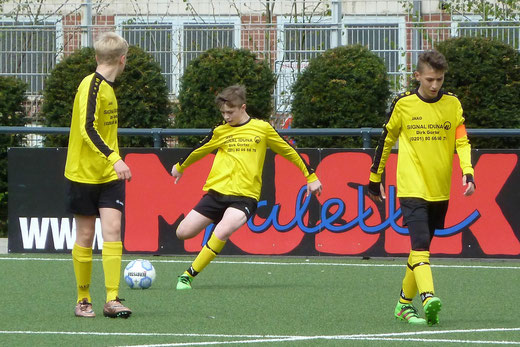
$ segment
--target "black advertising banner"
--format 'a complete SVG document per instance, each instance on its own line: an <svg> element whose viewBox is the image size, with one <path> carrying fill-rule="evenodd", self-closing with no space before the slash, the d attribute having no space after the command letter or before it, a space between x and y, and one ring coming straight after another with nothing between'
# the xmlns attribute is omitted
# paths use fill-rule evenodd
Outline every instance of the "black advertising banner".
<svg viewBox="0 0 520 347"><path fill-rule="evenodd" d="M408 254L410 245L407 229L402 227L402 219L395 188L397 155L392 153L387 163L386 186L387 198L384 204L378 206L365 195L373 150L306 149L299 152L314 166L324 188L320 197L305 197L305 180L300 171L284 158L269 152L266 158L263 179L264 184L256 215L231 237L221 254L280 255L329 255L392 256ZM464 198L460 168L455 155L450 205L444 229L438 230L430 248L433 255L452 257L520 258L520 167L518 150L489 151L477 150L473 154L477 190L473 196ZM175 238L175 230L178 224L203 195L202 187L212 165L213 155L209 155L187 169L179 183L175 184L169 173L172 165L187 153L188 149L121 149L124 159L131 169L134 178L126 184L125 212L123 218L123 244L126 253L172 254L190 254L198 252L213 230L214 225L209 226L193 239L182 241ZM66 148L13 148L8 151L9 173L9 252L71 252L75 237L75 224L72 216L65 212L64 171ZM101 226L98 219L93 249L98 250L102 248Z"/></svg>

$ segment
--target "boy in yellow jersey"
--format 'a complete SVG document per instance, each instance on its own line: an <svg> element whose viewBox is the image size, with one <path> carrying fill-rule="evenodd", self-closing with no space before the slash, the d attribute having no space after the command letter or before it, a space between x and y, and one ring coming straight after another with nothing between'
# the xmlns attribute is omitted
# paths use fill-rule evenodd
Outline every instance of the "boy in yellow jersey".
<svg viewBox="0 0 520 347"><path fill-rule="evenodd" d="M229 237L244 224L255 213L260 196L262 184L262 173L267 147L286 158L299 168L307 180L307 194L321 194L322 186L315 173L295 150L275 130L268 122L250 117L246 111L246 89L240 85L234 85L223 90L215 100L224 120L223 124L218 126L185 158L173 166L171 173L177 183L187 167L211 152L218 150L203 190L207 192L179 225L176 232L178 238L183 240L195 237L212 222L216 224L214 231L190 267L178 278L177 290L191 289L192 279L209 264L223 248Z"/></svg>
<svg viewBox="0 0 520 347"><path fill-rule="evenodd" d="M411 242L411 249L399 299L394 314L396 318L412 324L437 324L439 320L438 315L441 308L441 300L435 296L431 269L429 248L435 229L443 228L449 200L454 150L458 153L463 175L462 184L465 188L464 195L468 196L474 193L475 187L473 176L474 171L471 162L471 150L464 124L463 111L459 100L452 94L441 90L447 65L444 55L434 50L421 53L414 76L419 83L418 89L398 95L393 101L387 122L383 127L383 133L379 141L370 171L369 196L379 203L386 197L381 179L388 158L395 141L399 140L397 172L397 195L399 199L404 222L409 231ZM418 291L421 298L426 319L420 318L412 301Z"/></svg>
<svg viewBox="0 0 520 347"><path fill-rule="evenodd" d="M132 311L120 303L123 300L118 297L122 253L121 230L121 220L125 197L125 180L131 180L131 171L119 155L117 135L118 121L118 106L113 87L114 80L124 71L129 44L123 38L114 33L103 33L94 44L97 64L96 72L84 78L78 88L74 102L65 172L68 195L67 210L74 215L76 226L76 239L72 252L73 263L78 293L75 315L79 317L95 317L89 290L92 270L92 247L95 230L96 217L100 216L103 240L102 259L105 278L106 300L103 310L104 316L128 318Z"/></svg>

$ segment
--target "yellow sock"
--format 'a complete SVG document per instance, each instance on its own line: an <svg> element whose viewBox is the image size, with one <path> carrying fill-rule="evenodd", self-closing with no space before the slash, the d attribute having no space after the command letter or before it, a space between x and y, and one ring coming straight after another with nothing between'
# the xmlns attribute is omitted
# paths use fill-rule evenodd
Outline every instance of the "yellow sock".
<svg viewBox="0 0 520 347"><path fill-rule="evenodd" d="M405 304L411 303L416 294L418 289L415 278L411 263L411 254L408 259L405 275L403 279L399 302Z"/></svg>
<svg viewBox="0 0 520 347"><path fill-rule="evenodd" d="M434 289L433 278L429 261L430 253L429 251L416 251L412 250L410 253L410 259L418 289L423 305L426 304L429 299L434 296Z"/></svg>
<svg viewBox="0 0 520 347"><path fill-rule="evenodd" d="M203 270L216 256L219 252L220 253L226 243L226 242L219 239L213 234L212 234L206 245L202 249L192 264L192 265L185 273L192 277L193 277Z"/></svg>
<svg viewBox="0 0 520 347"><path fill-rule="evenodd" d="M118 295L119 286L120 282L121 270L122 248L122 244L121 240L116 242L103 242L102 259L105 278L106 296L106 302L113 300L115 300Z"/></svg>
<svg viewBox="0 0 520 347"><path fill-rule="evenodd" d="M91 303L91 299L89 289L91 280L92 266L92 249L80 246L75 243L73 247L72 254L73 264L76 280L78 297L77 302L82 301L85 297Z"/></svg>

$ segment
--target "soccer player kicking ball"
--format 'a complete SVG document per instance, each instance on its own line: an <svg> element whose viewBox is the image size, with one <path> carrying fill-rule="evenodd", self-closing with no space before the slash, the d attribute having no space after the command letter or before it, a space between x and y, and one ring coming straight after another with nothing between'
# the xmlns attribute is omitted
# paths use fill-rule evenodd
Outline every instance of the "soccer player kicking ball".
<svg viewBox="0 0 520 347"><path fill-rule="evenodd" d="M191 289L192 279L209 264L223 248L229 237L244 224L255 213L260 196L262 184L262 173L267 147L286 158L299 168L307 180L307 194L321 194L322 186L315 173L295 150L266 121L251 118L246 111L246 88L237 84L223 90L215 100L224 120L223 124L218 126L184 159L174 165L171 172L176 184L187 167L215 150L218 150L203 190L207 192L179 225L176 232L178 238L182 240L194 237L212 223L216 224L214 231L190 267L178 278L177 290Z"/></svg>
<svg viewBox="0 0 520 347"><path fill-rule="evenodd" d="M118 106L113 87L114 81L125 69L128 44L123 38L114 33L105 33L94 43L97 65L96 72L84 78L78 88L74 102L65 172L68 197L67 210L74 215L76 226L76 239L72 252L73 263L77 286L78 297L74 315L80 317L95 317L89 289L91 281L92 265L92 245L95 232L96 217L100 216L103 239L102 260L105 278L106 300L103 310L104 316L128 318L132 312L129 308L125 307L118 296L121 268L122 249L121 234L121 220L125 197L125 180L131 180L131 171L119 155L117 135L118 121Z"/></svg>
<svg viewBox="0 0 520 347"><path fill-rule="evenodd" d="M384 188L380 180L394 143L399 140L397 172L397 192L403 216L404 223L408 228L411 241L411 249L399 299L394 314L396 318L412 324L426 324L433 325L439 323L439 312L441 308L441 300L435 296L429 250L435 229L443 228L449 200L454 150L458 153L463 175L461 184L465 187L464 196L473 195L475 188L471 158L471 150L464 124L463 111L459 100L452 94L441 90L447 68L445 57L439 52L434 50L423 52L419 57L415 77L419 84L418 89L400 95L394 99L387 122L383 127L383 133L379 141L370 171L369 196L378 203L385 198ZM411 302L418 290L427 320L420 318L416 309Z"/></svg>

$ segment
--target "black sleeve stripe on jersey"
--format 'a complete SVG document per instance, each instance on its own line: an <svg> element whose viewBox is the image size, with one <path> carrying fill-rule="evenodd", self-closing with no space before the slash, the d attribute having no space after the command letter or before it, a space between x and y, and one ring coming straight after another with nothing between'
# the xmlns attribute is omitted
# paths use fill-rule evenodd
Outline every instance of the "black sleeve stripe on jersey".
<svg viewBox="0 0 520 347"><path fill-rule="evenodd" d="M383 131L381 136L379 139L373 159L373 163L371 167L370 172L377 173L380 164L385 141L388 134L388 130L386 128L386 124L388 123L393 112L396 104L401 98L414 94L416 92L405 92L407 93L402 93L396 96L393 100L389 111L387 115L385 124L383 126Z"/></svg>
<svg viewBox="0 0 520 347"><path fill-rule="evenodd" d="M309 172L309 175L315 173L315 171L307 162L301 155L298 151L295 150L298 155L299 156L306 167L308 172ZM273 128L280 138L284 141L291 147L293 147L285 138L281 136L277 130ZM271 126L270 124L269 126Z"/></svg>
<svg viewBox="0 0 520 347"><path fill-rule="evenodd" d="M87 135L99 151L108 158L113 151L113 150L108 147L94 127L95 116L97 97L102 80L96 73L92 79L88 92L87 109L85 128Z"/></svg>
<svg viewBox="0 0 520 347"><path fill-rule="evenodd" d="M182 165L185 161L191 154L193 152L197 149L201 147L207 143L211 140L214 134L214 130L216 127L215 128L211 130L209 134L195 146L193 147L186 157L181 158L179 162L179 165Z"/></svg>

